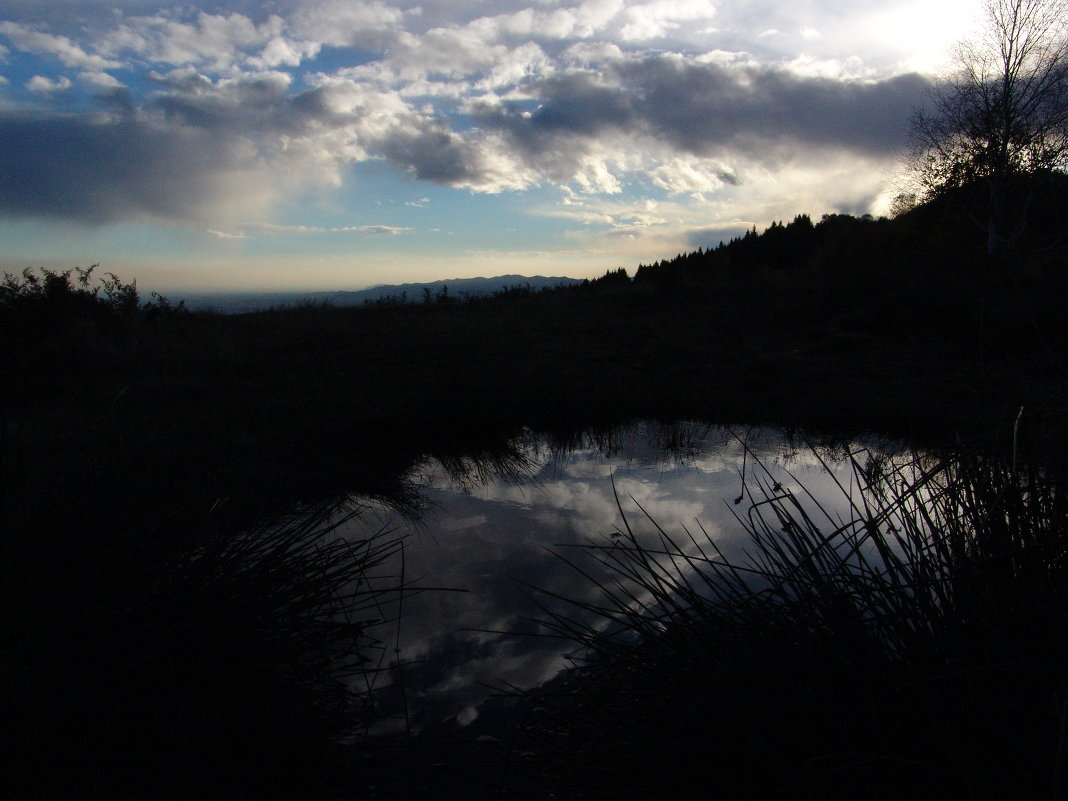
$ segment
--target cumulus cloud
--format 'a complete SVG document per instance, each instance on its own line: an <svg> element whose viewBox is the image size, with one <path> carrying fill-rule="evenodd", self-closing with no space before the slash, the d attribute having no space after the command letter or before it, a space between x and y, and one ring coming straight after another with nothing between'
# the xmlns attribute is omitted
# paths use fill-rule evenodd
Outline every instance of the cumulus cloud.
<svg viewBox="0 0 1068 801"><path fill-rule="evenodd" d="M530 91L542 100L532 112L519 104L506 102L481 109L480 124L507 132L517 147L533 156L561 146L561 141L598 139L608 133L624 132L670 143L679 152L703 157L740 151L751 156L778 148L835 147L862 153L893 153L902 146L909 110L921 101L929 84L917 75L905 75L879 81L843 81L798 75L778 67L728 67L713 63L695 63L676 56L652 56L647 58L618 61L605 70L576 72L545 79Z"/></svg>
<svg viewBox="0 0 1068 801"><path fill-rule="evenodd" d="M350 0L318 0L301 4L294 13L291 25L294 35L307 40L338 47L351 46L376 46L382 43L384 34L392 30L402 21L404 14L402 10L383 2L354 2Z"/></svg>
<svg viewBox="0 0 1068 801"><path fill-rule="evenodd" d="M703 195L720 189L727 185L736 185L740 182L734 171L717 160L674 157L649 170L648 175L653 184L673 195L687 194L704 199Z"/></svg>
<svg viewBox="0 0 1068 801"><path fill-rule="evenodd" d="M578 195L621 195L634 185L701 202L757 179L801 168L815 151L828 163L841 153L870 163L891 158L902 145L904 124L928 85L918 74L877 77L863 61L798 54L771 64L741 50L682 47L707 35L726 13L707 0L549 0L533 3L508 0L490 4L369 0L279 0L266 9L250 0L231 0L207 11L132 0L104 15L95 0L62 6L80 23L62 27L62 13L0 21L0 33L12 48L42 56L78 71L78 81L96 92L95 110L2 112L0 209L9 215L57 216L97 222L134 217L205 220L225 209L243 219L298 190L328 190L348 180L348 165L375 160L412 179L483 192L517 191L544 183L568 186L569 213L579 210ZM43 109L56 107L72 80L43 69L25 84ZM616 232L664 224L615 221ZM798 23L793 39L825 43ZM0 0L0 15L16 7Z"/></svg>
<svg viewBox="0 0 1068 801"><path fill-rule="evenodd" d="M715 6L707 0L652 0L654 1L629 5L624 12L626 21L620 32L624 40L644 40L662 37L678 28L684 23L693 23L698 20L709 21L715 16Z"/></svg>
<svg viewBox="0 0 1068 801"><path fill-rule="evenodd" d="M65 66L92 70L116 69L123 65L119 62L86 52L82 47L65 36L55 35L38 30L31 26L3 20L0 24L0 34L7 36L13 45L20 50L56 56Z"/></svg>
<svg viewBox="0 0 1068 801"><path fill-rule="evenodd" d="M47 94L66 91L70 89L73 85L69 78L62 76L55 80L39 75L35 75L25 83L26 88L33 92Z"/></svg>
<svg viewBox="0 0 1068 801"><path fill-rule="evenodd" d="M414 118L410 127L393 129L388 136L370 139L368 143L371 149L380 154L389 162L407 171L417 179L446 184L459 185L481 183L480 177L483 172L479 150L460 136L450 131L438 121Z"/></svg>
<svg viewBox="0 0 1068 801"><path fill-rule="evenodd" d="M99 90L110 92L126 88L123 83L108 73L96 71L87 71L79 74L79 79L85 83Z"/></svg>
<svg viewBox="0 0 1068 801"><path fill-rule="evenodd" d="M153 63L179 66L190 65L223 71L244 65L257 69L299 65L305 58L315 56L321 43L291 39L285 35L287 24L280 16L271 15L259 23L240 13L216 14L200 12L190 21L166 13L128 18L103 39L100 50L115 57L131 54Z"/></svg>

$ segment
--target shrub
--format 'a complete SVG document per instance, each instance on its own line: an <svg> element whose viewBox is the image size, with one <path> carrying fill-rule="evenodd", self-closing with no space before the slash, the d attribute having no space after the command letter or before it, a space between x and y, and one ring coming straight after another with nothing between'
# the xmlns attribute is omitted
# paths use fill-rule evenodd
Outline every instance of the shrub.
<svg viewBox="0 0 1068 801"><path fill-rule="evenodd" d="M64 271L44 269L38 272L26 268L19 276L5 272L0 288L0 313L70 315L80 312L84 314L109 314L116 317L155 316L160 314L185 311L184 300L175 305L165 297L153 291L151 301L142 301L135 281L127 283L113 273L105 273L104 277L94 282L93 275L99 265L94 264L87 268L74 268Z"/></svg>

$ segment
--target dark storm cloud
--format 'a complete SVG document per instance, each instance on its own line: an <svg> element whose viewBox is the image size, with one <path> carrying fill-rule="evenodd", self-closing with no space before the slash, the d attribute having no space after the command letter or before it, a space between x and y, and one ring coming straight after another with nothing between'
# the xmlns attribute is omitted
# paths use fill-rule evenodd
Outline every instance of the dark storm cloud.
<svg viewBox="0 0 1068 801"><path fill-rule="evenodd" d="M368 143L374 150L382 155L392 164L408 172L418 179L446 185L466 183L479 180L481 172L475 163L475 153L456 135L440 127L430 120L411 130L398 130L388 137Z"/></svg>
<svg viewBox="0 0 1068 801"><path fill-rule="evenodd" d="M254 76L217 86L198 74L176 77L166 85L175 90L154 98L144 105L147 113L160 113L171 123L231 134L297 134L319 124L339 125L345 123L345 116L333 114L322 97L323 89L315 89L293 95L286 95L287 83L276 76Z"/></svg>
<svg viewBox="0 0 1068 801"><path fill-rule="evenodd" d="M626 129L637 121L634 99L621 87L604 85L595 75L584 73L555 76L539 83L535 91L543 102L533 113L524 113L520 104L506 104L500 108L484 108L475 114L478 121L486 127L502 129L512 134L514 143L529 154L539 153L552 149L558 144L561 136L573 136L593 138L610 129Z"/></svg>
<svg viewBox="0 0 1068 801"><path fill-rule="evenodd" d="M903 146L910 110L922 102L929 84L919 75L912 74L871 82L848 81L798 75L778 67L739 67L686 63L671 56L619 62L599 74L585 73L554 77L530 88L542 104L525 115L517 104L482 110L478 120L483 126L507 131L522 150L535 155L561 146L561 139L593 139L611 132L649 135L671 144L676 150L705 156L730 150L758 156L771 145L827 146L876 155L891 155Z"/></svg>
<svg viewBox="0 0 1068 801"><path fill-rule="evenodd" d="M288 95L286 80L271 74L216 84L192 72L153 77L166 90L136 109L121 89L97 101L110 114L17 114L0 112L0 215L63 219L95 224L130 218L206 220L225 202L241 203L259 191L268 191L275 169L305 157L319 163L339 163L349 158L338 151L338 145L364 148L371 156L383 159L416 178L448 185L482 183L485 171L481 151L438 120L407 111L383 126L363 106L339 111L327 86Z"/></svg>
<svg viewBox="0 0 1068 801"><path fill-rule="evenodd" d="M117 219L150 217L187 219L196 217L201 204L219 194L218 181L234 158L228 142L202 131L166 130L134 119L102 120L80 116L6 115L0 116L0 214L13 217L41 217L101 223Z"/></svg>
<svg viewBox="0 0 1068 801"><path fill-rule="evenodd" d="M348 120L330 111L318 89L287 97L285 80L269 75L217 85L194 73L152 77L168 90L136 109L124 89L97 96L98 106L113 112L105 114L0 113L0 214L12 217L44 217L96 224L131 218L208 220L221 203L246 200L253 204L271 179L264 171L265 160L277 155L285 136L295 141L315 127L335 128Z"/></svg>

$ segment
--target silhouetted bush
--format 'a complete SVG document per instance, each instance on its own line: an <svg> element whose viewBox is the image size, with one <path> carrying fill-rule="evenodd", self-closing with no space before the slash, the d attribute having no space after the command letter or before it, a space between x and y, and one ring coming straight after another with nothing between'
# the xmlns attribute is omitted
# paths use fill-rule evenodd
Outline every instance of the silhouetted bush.
<svg viewBox="0 0 1068 801"><path fill-rule="evenodd" d="M125 283L112 272L95 282L91 278L98 265L93 265L88 268L74 268L64 271L44 269L37 273L27 268L19 277L6 272L0 287L0 313L49 314L53 316L81 313L110 313L119 317L131 317L138 314L150 316L186 310L183 301L174 306L166 297L154 292L150 301L142 301L136 286L136 281Z"/></svg>

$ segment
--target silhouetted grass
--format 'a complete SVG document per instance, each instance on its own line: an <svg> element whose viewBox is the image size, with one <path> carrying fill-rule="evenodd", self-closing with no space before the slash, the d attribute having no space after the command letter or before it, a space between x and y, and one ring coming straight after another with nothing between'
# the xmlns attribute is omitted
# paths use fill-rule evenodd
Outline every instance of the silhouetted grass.
<svg viewBox="0 0 1068 801"><path fill-rule="evenodd" d="M110 527L86 517L43 537L5 526L3 568L3 708L8 738L3 755L4 790L13 798L310 798L361 797L364 787L358 756L377 714L373 704L382 650L373 633L382 620L380 605L401 587L401 577L386 573L386 564L402 543L387 530L353 540L335 532L359 511L323 505L300 510L274 523L237 531L222 511L173 513L135 530L123 529L124 515L117 511Z"/></svg>
<svg viewBox="0 0 1068 801"><path fill-rule="evenodd" d="M1060 484L1032 466L1018 473L993 460L961 457L946 461L854 460L852 479L842 490L849 512L842 517L761 477L747 485L749 507L739 521L749 536L745 554L727 557L705 531L672 533L657 525L660 547L641 546L625 517L619 539L589 546L590 555L613 570L619 581L599 584L602 599L546 621L549 632L573 640L587 656L568 674L531 698L533 709L514 746L515 795L534 798L1060 798L1067 792L1065 766L1068 705L1068 506Z"/></svg>

